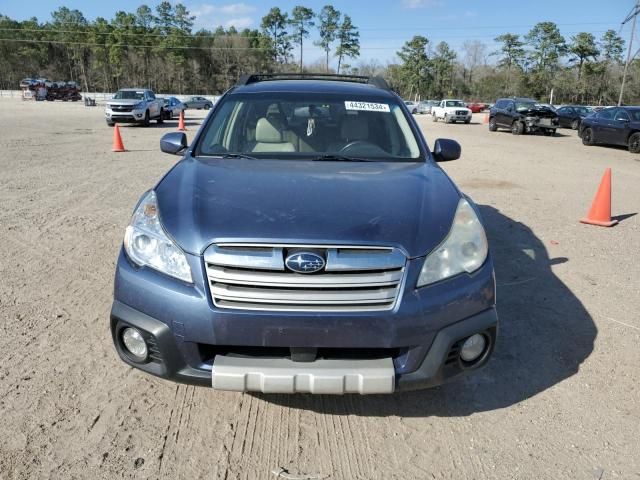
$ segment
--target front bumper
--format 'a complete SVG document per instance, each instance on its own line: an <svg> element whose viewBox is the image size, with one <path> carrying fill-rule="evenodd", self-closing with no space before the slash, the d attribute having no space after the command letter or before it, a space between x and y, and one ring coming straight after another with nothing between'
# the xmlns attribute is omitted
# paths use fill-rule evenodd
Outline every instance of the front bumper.
<svg viewBox="0 0 640 480"><path fill-rule="evenodd" d="M131 123L140 122L144 121L146 110L134 110L126 112L115 111L108 108L105 111L105 117L108 121L116 123Z"/></svg>
<svg viewBox="0 0 640 480"><path fill-rule="evenodd" d="M178 345L179 341L166 324L115 300L111 313L111 331L116 350L123 361L150 374L178 382L235 391L259 391L265 393L290 393L303 392L329 394L360 393L391 393L395 390L411 390L436 386L484 366L492 354L496 342L498 320L495 308L491 308L471 317L455 323L438 331L417 368L413 372L399 373L391 359L364 360L318 360L308 363L273 358L255 359L223 356L209 369L189 366ZM136 362L127 354L120 339L121 331L127 327L135 327L141 331L149 348L149 358L143 363ZM486 336L488 345L481 357L471 366L466 366L457 354L462 341L477 332Z"/></svg>
<svg viewBox="0 0 640 480"><path fill-rule="evenodd" d="M150 269L134 266L121 251L116 270L113 307L111 314L111 329L116 348L123 361L154 375L182 383L212 386L212 373L215 369L215 358L248 346L279 357L283 348L317 348L333 352L361 352L374 349L393 361L394 389L422 388L436 385L482 365L491 354L497 329L497 316L495 310L495 282L490 255L482 268L470 275L464 274L430 286L414 289L424 259L409 260L402 293L394 310L373 312L348 312L324 313L232 310L214 306L210 297L202 258L187 254L195 284L186 284ZM491 341L486 357L472 369L449 357L457 341L483 331ZM118 337L125 326L133 326L140 329L146 337L150 352L149 360L143 363L134 362L123 349Z"/></svg>

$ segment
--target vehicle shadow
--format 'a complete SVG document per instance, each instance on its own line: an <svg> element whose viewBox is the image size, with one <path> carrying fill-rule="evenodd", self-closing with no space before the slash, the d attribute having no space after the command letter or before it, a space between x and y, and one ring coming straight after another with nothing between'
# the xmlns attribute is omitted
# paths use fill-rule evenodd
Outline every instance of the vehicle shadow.
<svg viewBox="0 0 640 480"><path fill-rule="evenodd" d="M462 416L511 406L538 394L578 373L580 366L592 352L597 330L591 317L575 294L553 273L551 266L571 261L564 257L551 259L542 241L525 225L510 218L491 206L479 205L490 241L498 286L497 307L500 320L499 335L494 355L485 368L469 376L435 388L421 391L401 392L391 395L333 397L306 395L257 395L266 401L284 405L288 407L341 415L420 417L437 416Z"/></svg>

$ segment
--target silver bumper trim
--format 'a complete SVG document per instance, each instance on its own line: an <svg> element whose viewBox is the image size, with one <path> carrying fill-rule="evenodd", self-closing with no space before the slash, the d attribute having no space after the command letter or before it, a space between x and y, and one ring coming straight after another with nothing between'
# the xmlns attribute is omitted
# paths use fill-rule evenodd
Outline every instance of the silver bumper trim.
<svg viewBox="0 0 640 480"><path fill-rule="evenodd" d="M393 393L395 386L395 372L392 358L368 360L332 360L320 359L313 362L295 362L289 359L279 358L259 358L233 357L218 355L214 360L212 376L212 385L213 389L245 392L250 391L266 393L292 393L337 394L353 393L366 394L386 394Z"/></svg>

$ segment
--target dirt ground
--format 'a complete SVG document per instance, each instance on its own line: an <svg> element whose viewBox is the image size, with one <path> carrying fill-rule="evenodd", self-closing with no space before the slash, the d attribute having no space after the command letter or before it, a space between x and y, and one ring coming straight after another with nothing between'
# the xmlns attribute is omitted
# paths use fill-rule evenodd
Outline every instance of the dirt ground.
<svg viewBox="0 0 640 480"><path fill-rule="evenodd" d="M622 149L583 146L573 131L564 129L557 138L490 133L478 114L471 125L432 123L429 117L417 117L431 145L436 137L452 137L463 145L463 159L442 166L482 208L496 265L501 329L496 354L485 369L470 378L430 390L386 396L359 397L265 396L231 393L168 383L127 367L117 357L111 342L108 323L115 260L132 208L142 192L154 184L178 157L159 153L159 136L176 128L176 121L149 128L122 127L126 153L111 153L111 131L104 122L102 109L63 103L34 103L0 98L0 468L0 479L55 478L155 478L270 479L284 467L293 479L640 479L640 348L640 158ZM622 221L610 230L577 223L586 213L606 166L613 169L613 211ZM205 112L190 112L187 126L192 137Z"/></svg>

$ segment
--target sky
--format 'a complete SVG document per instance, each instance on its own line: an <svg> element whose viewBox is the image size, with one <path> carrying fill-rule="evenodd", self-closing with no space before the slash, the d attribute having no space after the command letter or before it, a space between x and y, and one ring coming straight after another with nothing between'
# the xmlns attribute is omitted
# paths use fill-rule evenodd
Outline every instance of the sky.
<svg viewBox="0 0 640 480"><path fill-rule="evenodd" d="M608 28L619 32L628 42L630 31L630 23L621 28L621 23L635 4L635 0L508 0L349 0L330 3L337 9L350 16L361 33L361 61L375 60L383 64L394 60L402 45L414 35L425 35L434 47L439 41L445 41L462 55L462 45L467 40L478 40L487 44L487 52L497 49L493 39L500 34L508 32L524 35L537 22L554 21L568 41L573 34L582 31L592 32L598 39ZM270 2L263 0L215 0L181 0L195 17L195 29L202 28L213 29L221 25L227 27L233 25L238 29L259 28L261 19L273 5L289 12L296 5L304 5L318 11L330 1L324 0L281 0ZM162 0L114 0L100 1L60 0L0 0L0 13L21 21L35 15L41 22L49 20L51 12L62 6L80 10L89 21L99 16L110 19L117 10L134 11L143 2L153 8ZM305 46L305 64L321 60L324 52L311 44L318 33L314 31Z"/></svg>

